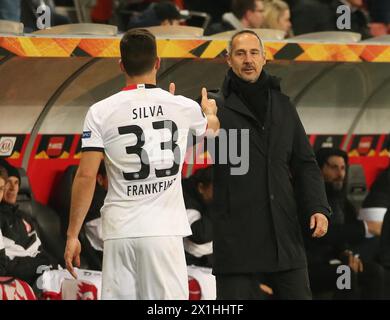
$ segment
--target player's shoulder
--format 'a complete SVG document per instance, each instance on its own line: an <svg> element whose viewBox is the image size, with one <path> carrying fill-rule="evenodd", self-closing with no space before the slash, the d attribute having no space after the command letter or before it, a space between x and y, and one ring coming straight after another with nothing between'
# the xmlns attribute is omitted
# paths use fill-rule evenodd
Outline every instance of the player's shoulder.
<svg viewBox="0 0 390 320"><path fill-rule="evenodd" d="M107 107L113 105L114 105L123 99L124 99L123 91L116 93L91 105L90 110L94 112L97 112L107 110Z"/></svg>

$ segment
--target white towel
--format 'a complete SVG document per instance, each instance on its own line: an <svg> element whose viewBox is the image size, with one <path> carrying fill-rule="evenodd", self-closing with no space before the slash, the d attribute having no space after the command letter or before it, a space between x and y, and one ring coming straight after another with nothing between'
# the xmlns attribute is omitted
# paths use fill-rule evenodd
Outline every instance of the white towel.
<svg viewBox="0 0 390 320"><path fill-rule="evenodd" d="M210 268L200 267L192 265L187 267L188 272L188 276L193 278L198 281L199 285L201 289L201 300L215 300L216 298L216 282L215 277L212 273L212 269Z"/></svg>

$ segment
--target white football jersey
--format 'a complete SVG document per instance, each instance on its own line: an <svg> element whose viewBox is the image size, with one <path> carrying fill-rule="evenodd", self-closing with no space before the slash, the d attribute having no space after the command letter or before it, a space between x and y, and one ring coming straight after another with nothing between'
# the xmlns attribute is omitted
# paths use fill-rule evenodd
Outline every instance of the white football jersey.
<svg viewBox="0 0 390 320"><path fill-rule="evenodd" d="M136 85L127 87L118 93L93 105L87 113L84 125L82 140L82 151L104 151L106 168L109 181L108 191L102 210L103 240L132 237L155 236L186 236L191 234L183 199L181 183L181 171L184 159L189 131L193 131L195 135L204 135L207 125L207 121L198 103L182 96L176 96L152 85Z"/></svg>

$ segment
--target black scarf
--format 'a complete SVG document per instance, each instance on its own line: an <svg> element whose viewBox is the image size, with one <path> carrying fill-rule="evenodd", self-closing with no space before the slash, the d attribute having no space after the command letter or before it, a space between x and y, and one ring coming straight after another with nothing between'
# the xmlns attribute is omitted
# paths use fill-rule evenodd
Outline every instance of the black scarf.
<svg viewBox="0 0 390 320"><path fill-rule="evenodd" d="M231 90L235 92L243 101L244 103L259 122L263 126L265 123L266 117L266 113L268 108L269 84L269 78L267 74L263 71L261 73L257 81L253 83L247 82L240 78L230 69L228 72L231 80L230 85Z"/></svg>

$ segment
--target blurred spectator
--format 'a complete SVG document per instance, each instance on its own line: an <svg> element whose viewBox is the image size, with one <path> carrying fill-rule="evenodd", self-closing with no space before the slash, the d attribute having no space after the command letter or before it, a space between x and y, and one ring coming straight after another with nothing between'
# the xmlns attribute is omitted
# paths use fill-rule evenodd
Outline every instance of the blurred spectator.
<svg viewBox="0 0 390 320"><path fill-rule="evenodd" d="M382 223L378 223L378 225L382 225L380 241L379 260L382 265L385 269L386 273L385 297L390 300L390 216L389 212L390 204L390 166L382 172L377 178L372 185L369 193L362 204L361 215L370 215L373 220L382 221Z"/></svg>
<svg viewBox="0 0 390 320"><path fill-rule="evenodd" d="M351 30L340 30L343 31L350 31L360 33L363 39L367 38L371 36L368 26L368 17L363 8L363 0L289 0L292 17L292 24L294 32L297 35L314 32L329 31L338 31L337 24L337 20L340 16L337 12L337 8L342 5L348 5L351 9Z"/></svg>
<svg viewBox="0 0 390 320"><path fill-rule="evenodd" d="M91 18L92 22L97 23L108 23L112 16L113 12L113 6L114 8L113 0L97 0L96 3L91 12Z"/></svg>
<svg viewBox="0 0 390 320"><path fill-rule="evenodd" d="M21 22L23 22L25 28L25 32L32 32L38 30L37 25L37 19L40 15L37 12L37 10L40 6L45 5L49 7L51 11L51 26L61 25L71 23L68 17L59 14L55 12L55 8L53 0L22 0L21 5Z"/></svg>
<svg viewBox="0 0 390 320"><path fill-rule="evenodd" d="M323 2L320 0L285 0L290 4L291 15L292 29L294 30L294 34L297 35L315 32L334 30L335 28L335 23L332 19L327 13L329 9L328 6L330 0Z"/></svg>
<svg viewBox="0 0 390 320"><path fill-rule="evenodd" d="M321 148L316 152L317 161L324 178L328 200L333 212L330 221L328 233L322 238L307 240L307 251L310 281L313 292L333 291L336 299L379 299L383 298L384 288L384 270L380 265L372 261L366 261L360 258L358 252L352 250L371 233L377 233L376 225L357 220L357 212L346 196L345 180L348 162L348 156L344 151L333 148ZM351 290L338 290L336 283L339 276L336 271L340 264L348 265L351 270Z"/></svg>
<svg viewBox="0 0 390 320"><path fill-rule="evenodd" d="M224 14L220 23L215 23L205 30L205 35L210 35L237 29L237 30L247 28L259 28L263 25L264 19L264 4L263 0L232 0L232 11Z"/></svg>
<svg viewBox="0 0 390 320"><path fill-rule="evenodd" d="M150 4L148 8L144 12L139 15L134 16L129 19L128 29L135 28L149 27L153 26L178 25L181 23L180 22L188 18L187 16L181 14L177 7L172 3L168 1L163 1L159 3L154 3Z"/></svg>
<svg viewBox="0 0 390 320"><path fill-rule="evenodd" d="M83 240L83 250L87 258L89 268L95 270L102 270L103 247L102 224L100 211L104 203L108 188L108 178L103 160L100 165L96 179L96 184L93 198L84 223L83 230L88 243Z"/></svg>
<svg viewBox="0 0 390 320"><path fill-rule="evenodd" d="M21 0L1 0L0 3L0 20L7 20L19 22L20 21L21 7Z"/></svg>
<svg viewBox="0 0 390 320"><path fill-rule="evenodd" d="M388 0L368 0L367 3L368 9L373 22L378 22L383 23L387 25L390 24L390 1Z"/></svg>
<svg viewBox="0 0 390 320"><path fill-rule="evenodd" d="M65 6L70 7L74 6L74 0L54 0L55 5L58 6Z"/></svg>
<svg viewBox="0 0 390 320"><path fill-rule="evenodd" d="M0 276L4 276L6 273L6 264L7 260L6 256L4 243L1 229L2 221L2 216L0 212ZM0 166L0 202L1 204L3 198L5 185L8 177L7 170L2 166Z"/></svg>
<svg viewBox="0 0 390 320"><path fill-rule="evenodd" d="M363 0L331 0L330 3L330 15L334 15L334 23L336 27L336 22L339 16L336 11L340 5L348 5L351 9L351 30L341 30L344 31L349 31L359 33L362 35L362 39L365 39L371 37L371 33L370 33L368 24L369 22L368 14L364 11L363 4Z"/></svg>
<svg viewBox="0 0 390 320"><path fill-rule="evenodd" d="M8 174L6 168L4 166L0 165L0 204L3 198L5 187L6 182L8 178Z"/></svg>
<svg viewBox="0 0 390 320"><path fill-rule="evenodd" d="M6 259L5 264L6 268L4 276L12 276L25 281L32 285L39 275L37 271L40 266L45 266L55 264L54 260L48 253L43 250L41 242L37 233L35 222L32 217L19 210L16 203L16 199L19 189L20 181L20 177L17 169L3 161L0 164L7 169L8 176L4 191L3 201L0 204L0 209L1 223L0 228L2 235L2 239L5 250Z"/></svg>
<svg viewBox="0 0 390 320"><path fill-rule="evenodd" d="M267 28L281 30L285 32L285 37L291 37L292 33L290 17L290 10L288 5L286 2L279 0L270 0L265 2L264 23L262 27Z"/></svg>
<svg viewBox="0 0 390 320"><path fill-rule="evenodd" d="M216 285L215 278L212 274L212 233L211 210L210 205L213 199L213 168L210 166L206 168L198 169L194 175L182 181L184 199L187 213L192 232L192 235L184 239L184 245L189 277L196 279L200 287L201 299L216 299Z"/></svg>
<svg viewBox="0 0 390 320"><path fill-rule="evenodd" d="M231 4L232 0L212 0L214 1L206 0L184 0L184 8L188 10L203 12L210 14L213 23L220 22L223 14L231 10Z"/></svg>
<svg viewBox="0 0 390 320"><path fill-rule="evenodd" d="M204 169L198 169L194 175L187 179L183 179L183 194L188 217L191 226L192 234L184 240L185 245L187 264L205 267L212 267L212 226L210 214L210 205L213 199L213 172L211 166Z"/></svg>

